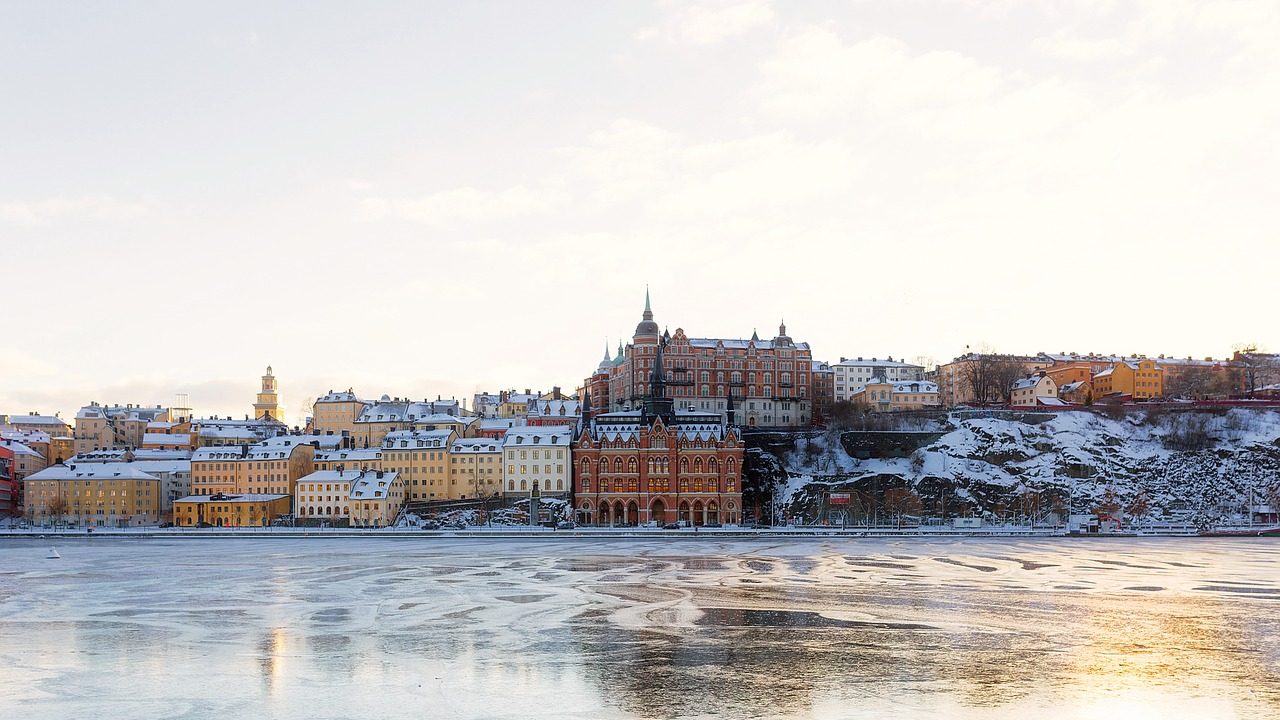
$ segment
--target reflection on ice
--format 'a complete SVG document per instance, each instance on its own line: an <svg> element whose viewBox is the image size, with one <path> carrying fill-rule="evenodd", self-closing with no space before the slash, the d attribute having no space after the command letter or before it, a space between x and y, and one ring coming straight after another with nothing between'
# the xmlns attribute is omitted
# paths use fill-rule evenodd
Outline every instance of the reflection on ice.
<svg viewBox="0 0 1280 720"><path fill-rule="evenodd" d="M9 540L0 550L0 658L10 680L0 685L0 717L520 717L1000 717L1073 718L1104 714L1119 717L1273 717L1280 713L1280 547L1257 541L874 540L638 542L631 541L519 542L408 539L116 541L97 539L63 545L60 563L51 568L44 545Z"/></svg>

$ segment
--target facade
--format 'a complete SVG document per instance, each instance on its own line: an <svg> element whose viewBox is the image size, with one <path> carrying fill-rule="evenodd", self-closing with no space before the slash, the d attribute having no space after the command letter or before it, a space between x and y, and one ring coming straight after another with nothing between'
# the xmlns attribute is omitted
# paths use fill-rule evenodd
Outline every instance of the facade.
<svg viewBox="0 0 1280 720"><path fill-rule="evenodd" d="M1090 380L1072 382L1059 386L1058 397L1064 402L1076 405L1091 405L1093 401L1092 385Z"/></svg>
<svg viewBox="0 0 1280 720"><path fill-rule="evenodd" d="M937 409L942 407L937 384L933 382L921 380L899 381L886 381L876 377L872 381L862 384L849 400L856 404L867 406L878 412L896 412Z"/></svg>
<svg viewBox="0 0 1280 720"><path fill-rule="evenodd" d="M221 418L200 418L192 422L192 434L195 447L214 447L250 445L287 433L288 429L283 423L270 418L233 420L231 417Z"/></svg>
<svg viewBox="0 0 1280 720"><path fill-rule="evenodd" d="M781 427L808 426L812 421L812 356L808 343L795 343L782 324L776 337L763 341L754 332L750 340L688 337L681 327L672 335L660 332L646 294L645 310L630 343L613 360L605 359L584 383L584 398L600 413L639 409L650 394L649 382L659 344L663 345L666 358L670 399L681 406L718 414L727 423L744 426Z"/></svg>
<svg viewBox="0 0 1280 720"><path fill-rule="evenodd" d="M1020 379L1014 383L1011 391L1010 402L1011 407L1034 407L1044 405L1058 405L1058 392L1059 386L1052 377L1045 370L1034 375Z"/></svg>
<svg viewBox="0 0 1280 720"><path fill-rule="evenodd" d="M885 359L875 358L847 358L841 357L840 362L830 365L833 375L833 398L837 401L848 401L853 399L853 395L864 385L875 380L892 383L897 381L924 380L924 366L894 360L891 356Z"/></svg>
<svg viewBox="0 0 1280 720"><path fill-rule="evenodd" d="M537 427L556 426L572 427L575 431L581 420L581 405L579 401L571 399L539 399L530 402L527 407L526 421L528 425Z"/></svg>
<svg viewBox="0 0 1280 720"><path fill-rule="evenodd" d="M338 449L316 452L313 461L315 471L345 469L349 471L372 470L381 470L383 449L379 448Z"/></svg>
<svg viewBox="0 0 1280 720"><path fill-rule="evenodd" d="M571 448L576 430L574 426L555 426L545 427L527 426L509 429L503 440L502 449L504 470L503 477L503 491L507 496L527 497L534 487L539 488L543 496L566 497L572 488L571 469Z"/></svg>
<svg viewBox="0 0 1280 720"><path fill-rule="evenodd" d="M261 387L254 403L254 417L258 419L269 419L285 423L280 406L280 398L276 379L270 366L268 366L265 373L261 378Z"/></svg>
<svg viewBox="0 0 1280 720"><path fill-rule="evenodd" d="M334 436L297 435L275 437L253 446L215 447L200 448L194 451L191 460L192 495L284 495L292 497L297 480L313 471L315 453L322 450L333 450L341 439Z"/></svg>
<svg viewBox="0 0 1280 720"><path fill-rule="evenodd" d="M8 415L0 416L0 424L11 430L44 432L51 436L72 436L72 428L63 420L56 416L46 416L33 412L24 415Z"/></svg>
<svg viewBox="0 0 1280 720"><path fill-rule="evenodd" d="M470 499L496 496L502 492L503 453L501 442L482 438L455 438L449 445L449 495L450 499Z"/></svg>
<svg viewBox="0 0 1280 720"><path fill-rule="evenodd" d="M1091 380L1095 401L1103 401L1109 399L1121 399L1146 400L1163 397L1163 381L1164 371L1151 359L1142 359L1135 361L1125 361L1117 362L1110 368L1095 374Z"/></svg>
<svg viewBox="0 0 1280 720"><path fill-rule="evenodd" d="M169 410L160 406L146 407L129 404L124 406L114 405L104 406L94 402L79 409L75 418L74 449L76 454L96 450L120 448L137 448L143 446L148 425L153 422L165 422L169 420Z"/></svg>
<svg viewBox="0 0 1280 720"><path fill-rule="evenodd" d="M400 430L386 434L382 444L382 470L398 472L405 482L407 499L411 501L447 500L455 496L451 494L449 450L457 435L454 430Z"/></svg>
<svg viewBox="0 0 1280 720"><path fill-rule="evenodd" d="M454 430L460 435L465 435L475 418L461 416L456 401L410 401L383 395L378 402L367 405L354 422L355 431L353 435L357 447L378 447L389 433L405 430Z"/></svg>
<svg viewBox="0 0 1280 720"><path fill-rule="evenodd" d="M184 527L210 526L215 527L265 527L281 516L290 514L291 499L290 495L270 494L227 494L219 493L211 495L194 495L179 499L174 505L175 524Z"/></svg>
<svg viewBox="0 0 1280 720"><path fill-rule="evenodd" d="M160 513L162 521L171 521L174 501L191 494L191 454L173 451L121 450L93 452L75 456L67 460L66 465L71 468L90 468L107 464L116 469L129 469L139 471L156 478L160 484Z"/></svg>
<svg viewBox="0 0 1280 720"><path fill-rule="evenodd" d="M297 484L295 500L296 514L300 520L325 520L335 524L348 524L355 527L385 527L395 521L406 499L407 492L404 480L398 473L379 470L349 470L340 468L332 470L318 470L300 479Z"/></svg>
<svg viewBox="0 0 1280 720"><path fill-rule="evenodd" d="M510 429L526 425L526 418L512 418L484 417L479 419L473 424L474 436L482 438L497 439L502 439Z"/></svg>
<svg viewBox="0 0 1280 720"><path fill-rule="evenodd" d="M55 465L27 477L24 489L25 515L34 522L70 522L79 526L100 527L142 526L159 524L161 516L161 484L157 478L134 468L113 464L102 463L75 466Z"/></svg>
<svg viewBox="0 0 1280 720"><path fill-rule="evenodd" d="M356 396L351 388L344 392L329 391L326 395L319 397L313 405L312 424L312 431L317 434L347 435L352 437L356 435L356 421L368 404Z"/></svg>
<svg viewBox="0 0 1280 720"><path fill-rule="evenodd" d="M48 464L44 456L32 448L19 441L0 438L0 457L9 456L9 480L11 484L8 490L9 496L8 504L0 498L0 517L4 514L6 505L10 506L10 511L16 514L21 514L23 503L22 491L25 478L46 468ZM5 491L0 488L0 495Z"/></svg>
<svg viewBox="0 0 1280 720"><path fill-rule="evenodd" d="M815 425L823 425L829 420L833 403L835 399L835 372L830 364L822 361L813 361L811 374L812 390L812 420Z"/></svg>
<svg viewBox="0 0 1280 720"><path fill-rule="evenodd" d="M20 484L15 480L14 457L14 451L11 447L0 445L0 518L19 514L19 506Z"/></svg>
<svg viewBox="0 0 1280 720"><path fill-rule="evenodd" d="M575 471L574 507L582 523L604 525L630 525L679 521L694 524L735 524L742 518L741 469L745 449L737 429L727 425L721 413L679 408L666 391L665 340L655 345L645 386L649 395L639 409L593 415L574 443L572 456ZM734 413L731 402L726 412Z"/></svg>

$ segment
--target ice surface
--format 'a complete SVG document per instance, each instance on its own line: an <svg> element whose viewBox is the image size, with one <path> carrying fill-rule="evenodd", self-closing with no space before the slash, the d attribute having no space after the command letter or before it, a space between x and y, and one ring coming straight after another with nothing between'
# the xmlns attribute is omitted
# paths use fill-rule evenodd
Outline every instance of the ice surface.
<svg viewBox="0 0 1280 720"><path fill-rule="evenodd" d="M93 539L57 542L62 560L47 560L48 541L0 540L0 718L268 718L1035 717L1265 718L1280 715L1280 544L1266 539L859 539L538 540L456 539Z"/></svg>

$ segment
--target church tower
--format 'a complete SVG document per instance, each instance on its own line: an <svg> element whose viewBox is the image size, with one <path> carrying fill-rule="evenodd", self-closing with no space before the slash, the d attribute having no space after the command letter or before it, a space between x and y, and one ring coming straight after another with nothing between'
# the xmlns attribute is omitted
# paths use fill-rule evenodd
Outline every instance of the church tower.
<svg viewBox="0 0 1280 720"><path fill-rule="evenodd" d="M255 411L254 418L261 419L267 416L277 421L283 422L279 404L279 397L277 389L277 380L273 374L272 369L269 365L266 370L266 374L261 377L261 389L254 404Z"/></svg>

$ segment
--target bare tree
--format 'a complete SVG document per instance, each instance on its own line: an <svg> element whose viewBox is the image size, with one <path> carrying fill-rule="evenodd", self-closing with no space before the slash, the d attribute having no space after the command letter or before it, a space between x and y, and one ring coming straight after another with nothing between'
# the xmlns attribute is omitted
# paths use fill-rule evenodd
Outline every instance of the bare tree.
<svg viewBox="0 0 1280 720"><path fill-rule="evenodd" d="M1243 392L1252 398L1255 391L1263 387L1277 382L1277 377L1280 373L1280 359L1274 354L1262 352L1257 344L1253 343L1236 345L1232 361L1232 365L1242 373Z"/></svg>
<svg viewBox="0 0 1280 720"><path fill-rule="evenodd" d="M1100 516L1104 516L1115 517L1121 508L1121 504L1115 491L1113 488L1108 487L1094 508L1094 513Z"/></svg>
<svg viewBox="0 0 1280 720"><path fill-rule="evenodd" d="M894 514L897 525L901 527L903 515L914 514L919 514L921 507L920 498L908 488L886 488L885 493L885 508Z"/></svg>
<svg viewBox="0 0 1280 720"><path fill-rule="evenodd" d="M65 498L57 496L48 503L46 507L46 515L56 523L61 522L68 510L68 504Z"/></svg>
<svg viewBox="0 0 1280 720"><path fill-rule="evenodd" d="M988 347L982 347L979 352L970 354L962 370L961 379L977 404L1008 404L1014 382L1026 374L1026 368L1020 360L1013 356L993 353Z"/></svg>
<svg viewBox="0 0 1280 720"><path fill-rule="evenodd" d="M1151 508L1150 500L1145 492L1141 492L1128 504L1127 513L1131 516L1140 520L1150 514Z"/></svg>

